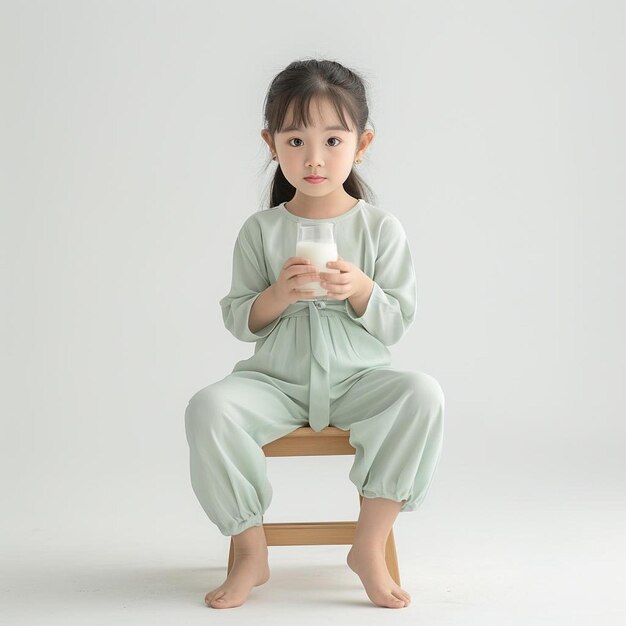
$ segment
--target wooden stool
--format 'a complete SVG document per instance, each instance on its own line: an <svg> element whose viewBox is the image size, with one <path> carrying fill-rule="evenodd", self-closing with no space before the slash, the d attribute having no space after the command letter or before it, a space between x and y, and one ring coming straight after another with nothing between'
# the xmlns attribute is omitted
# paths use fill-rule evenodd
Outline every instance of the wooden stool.
<svg viewBox="0 0 626 626"><path fill-rule="evenodd" d="M287 456L343 455L355 454L355 448L350 445L349 440L350 432L330 425L318 433L308 426L299 428L285 436L267 444L262 448L266 457ZM337 521L333 522L262 523L268 546L285 545L352 545L357 521ZM388 570L393 580L400 586L399 569L393 531L392 527L388 537L385 548L385 557ZM234 542L231 536L227 573L231 571L234 561ZM358 493L360 507L363 497Z"/></svg>

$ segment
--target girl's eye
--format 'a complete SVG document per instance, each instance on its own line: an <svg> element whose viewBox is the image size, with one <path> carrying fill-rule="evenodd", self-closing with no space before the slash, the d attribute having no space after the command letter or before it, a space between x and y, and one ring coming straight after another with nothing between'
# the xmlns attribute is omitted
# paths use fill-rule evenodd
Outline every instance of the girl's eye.
<svg viewBox="0 0 626 626"><path fill-rule="evenodd" d="M293 138L289 140L289 145L294 145L290 143L293 141L301 141L301 139L297 138ZM339 138L335 137L331 137L330 139L329 137L329 141L335 140L341 143L341 141ZM334 144L330 147L335 147L339 144ZM297 146L292 146L295 147L299 147Z"/></svg>

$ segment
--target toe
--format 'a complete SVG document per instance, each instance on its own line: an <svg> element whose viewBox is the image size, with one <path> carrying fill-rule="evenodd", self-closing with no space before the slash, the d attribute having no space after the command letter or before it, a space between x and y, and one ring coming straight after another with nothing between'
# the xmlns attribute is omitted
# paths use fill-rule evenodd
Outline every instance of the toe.
<svg viewBox="0 0 626 626"><path fill-rule="evenodd" d="M406 601L405 600L399 593L400 592L392 592L390 598L391 596L391 600L395 606L404 606Z"/></svg>
<svg viewBox="0 0 626 626"><path fill-rule="evenodd" d="M212 606L224 604L223 603L225 599L224 596L224 592L220 592L215 594L214 594L212 598L209 600L208 604Z"/></svg>
<svg viewBox="0 0 626 626"><path fill-rule="evenodd" d="M205 595L205 603L210 604L211 601L216 598L224 594L225 593L221 590L212 590Z"/></svg>

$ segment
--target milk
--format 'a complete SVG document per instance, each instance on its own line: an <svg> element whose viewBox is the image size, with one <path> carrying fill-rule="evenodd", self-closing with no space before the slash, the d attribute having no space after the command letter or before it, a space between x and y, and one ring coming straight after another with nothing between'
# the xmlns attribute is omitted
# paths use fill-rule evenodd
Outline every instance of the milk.
<svg viewBox="0 0 626 626"><path fill-rule="evenodd" d="M337 243L330 241L315 241L306 240L297 242L295 256L300 257L308 258L319 272L330 273L340 273L339 269L326 267L326 263L330 261L336 261L338 258ZM304 290L314 290L313 298L323 296L327 296L328 290L320 286L319 281L311 281L302 285L297 289ZM302 298L308 300L311 298Z"/></svg>

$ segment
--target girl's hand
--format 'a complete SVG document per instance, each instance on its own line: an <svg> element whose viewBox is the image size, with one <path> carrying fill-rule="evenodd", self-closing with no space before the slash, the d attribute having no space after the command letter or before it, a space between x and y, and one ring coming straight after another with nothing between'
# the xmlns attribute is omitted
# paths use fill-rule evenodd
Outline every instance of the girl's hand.
<svg viewBox="0 0 626 626"><path fill-rule="evenodd" d="M287 259L276 282L272 286L275 291L276 296L279 300L288 304L292 304L296 302L300 299L308 299L314 297L313 290L301 290L300 286L309 282L315 281L319 281L319 274L315 266L311 264L307 258L294 256Z"/></svg>
<svg viewBox="0 0 626 626"><path fill-rule="evenodd" d="M337 261L332 261L327 263L327 267L334 269L339 269L340 273L326 272L319 271L320 285L328 291L327 297L338 300L344 300L360 293L366 289L371 280L362 270L353 264L344 260L339 256Z"/></svg>

